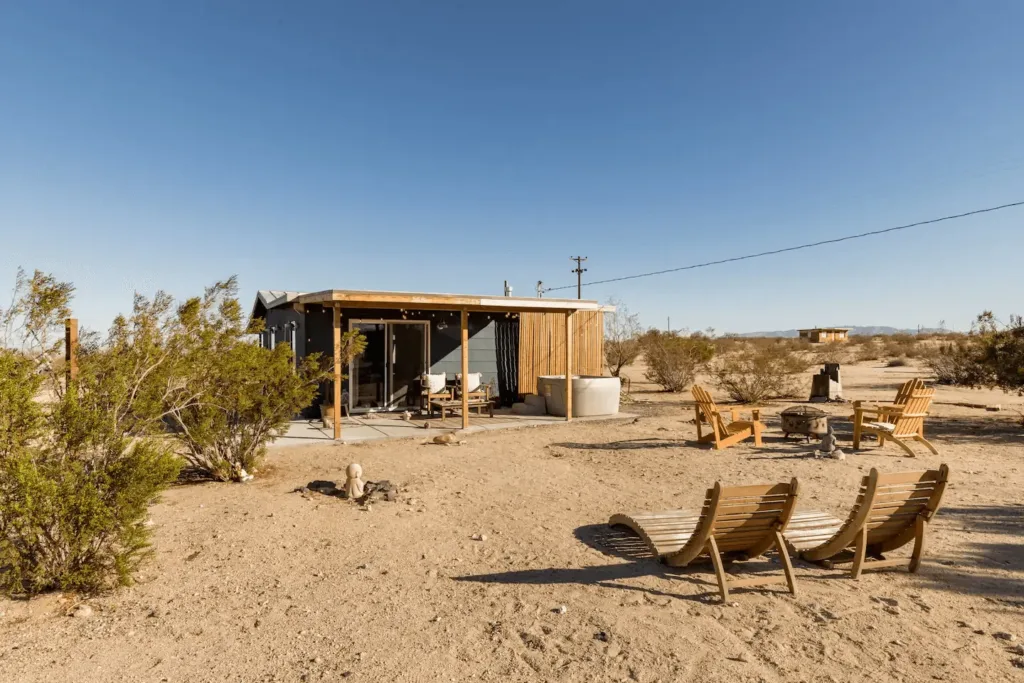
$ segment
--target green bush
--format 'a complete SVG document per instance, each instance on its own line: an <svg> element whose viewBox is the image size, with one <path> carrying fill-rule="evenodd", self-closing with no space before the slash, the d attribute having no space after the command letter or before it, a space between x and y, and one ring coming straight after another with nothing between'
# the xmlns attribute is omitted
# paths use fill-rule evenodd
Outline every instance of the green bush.
<svg viewBox="0 0 1024 683"><path fill-rule="evenodd" d="M330 375L319 354L310 355L297 364L287 343L268 350L252 343L246 335L259 329L245 325L233 278L208 288L204 295L188 300L179 309L166 345L176 353L170 372L174 385L163 398L163 413L172 425L183 456L194 469L217 480L242 480L253 472L265 452L267 444L287 428L289 420L314 400L320 382ZM365 338L359 332L347 332L341 341L350 354L342 359L343 365L365 348Z"/></svg>
<svg viewBox="0 0 1024 683"><path fill-rule="evenodd" d="M770 345L746 350L719 360L713 373L718 387L726 392L732 400L747 403L754 403L776 398L794 396L801 392L797 378L810 367L809 361L801 354L793 351L786 345Z"/></svg>
<svg viewBox="0 0 1024 683"><path fill-rule="evenodd" d="M680 392L692 384L698 371L711 360L715 352L715 345L706 338L701 336L682 337L675 333L652 330L643 336L644 357L647 368L645 372L645 378L670 392Z"/></svg>
<svg viewBox="0 0 1024 683"><path fill-rule="evenodd" d="M42 435L44 414L40 403L35 400L43 385L43 376L36 371L35 364L26 356L13 350L0 348L0 461L15 454Z"/></svg>
<svg viewBox="0 0 1024 683"><path fill-rule="evenodd" d="M981 383L982 375L979 363L982 350L977 340L962 338L954 342L942 345L935 354L930 355L926 362L929 368L935 373L937 383L949 385L972 386Z"/></svg>
<svg viewBox="0 0 1024 683"><path fill-rule="evenodd" d="M166 354L156 354L149 365L138 362L145 357L137 345L127 348L95 349L86 335L79 361L79 378L67 385L62 371L63 321L69 314L73 287L37 271L30 279L19 272L12 307L0 313L0 572L0 589L10 594L31 594L50 589L96 591L128 582L147 552L149 533L144 524L147 507L177 475L180 463L164 441L145 438L144 427L159 424L159 415L141 397L152 389Z"/></svg>
<svg viewBox="0 0 1024 683"><path fill-rule="evenodd" d="M62 453L29 449L0 462L0 509L4 513L3 533L0 537L0 565L8 568L0 577L0 586L6 593L31 595L52 589L94 592L130 583L131 577L148 553L150 530L145 524L147 509L159 492L177 477L181 462L169 450L152 442L143 441L107 454L94 463L67 457Z"/></svg>
<svg viewBox="0 0 1024 683"><path fill-rule="evenodd" d="M268 443L287 428L290 418L313 401L321 374L317 358L307 358L296 371L291 350L284 344L270 350L242 341L222 352L206 367L198 399L172 411L171 416L178 429L176 435L183 448L183 456L191 466L217 480L238 480L253 472L264 455Z"/></svg>
<svg viewBox="0 0 1024 683"><path fill-rule="evenodd" d="M998 322L992 313L986 311L978 317L975 327L978 351L974 362L972 385L998 387L1008 392L1012 391L1024 396L1024 318L1016 315L1011 316L1009 324L1005 325Z"/></svg>
<svg viewBox="0 0 1024 683"><path fill-rule="evenodd" d="M816 364L822 365L829 363L845 364L850 356L849 350L847 347L847 342L838 342L832 341L818 346L815 350L814 359Z"/></svg>

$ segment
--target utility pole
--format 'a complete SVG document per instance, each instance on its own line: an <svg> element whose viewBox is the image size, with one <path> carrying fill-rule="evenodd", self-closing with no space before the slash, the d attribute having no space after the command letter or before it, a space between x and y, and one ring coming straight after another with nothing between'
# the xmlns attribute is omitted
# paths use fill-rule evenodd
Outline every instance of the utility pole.
<svg viewBox="0 0 1024 683"><path fill-rule="evenodd" d="M507 280L505 280L504 283L504 296L506 297L510 297L512 293L513 289L513 288L509 285Z"/></svg>
<svg viewBox="0 0 1024 683"><path fill-rule="evenodd" d="M544 289L543 288L543 281L537 281L536 286L536 292L537 298L542 298Z"/></svg>
<svg viewBox="0 0 1024 683"><path fill-rule="evenodd" d="M581 267L582 262L586 261L587 257L576 256L578 257L570 257L570 260L575 261L578 266L570 272L577 274L577 289L578 299L581 299L581 279L582 273L587 271L587 269Z"/></svg>

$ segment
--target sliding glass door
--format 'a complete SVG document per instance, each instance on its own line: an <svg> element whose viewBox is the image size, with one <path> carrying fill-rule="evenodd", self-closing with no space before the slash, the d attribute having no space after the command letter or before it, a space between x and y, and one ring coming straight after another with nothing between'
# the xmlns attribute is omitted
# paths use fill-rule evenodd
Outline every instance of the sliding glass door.
<svg viewBox="0 0 1024 683"><path fill-rule="evenodd" d="M350 329L361 331L367 338L366 351L353 361L350 370L350 409L354 412L412 409L419 406L420 394L420 376L428 369L429 330L427 321L367 321L355 320L350 322Z"/></svg>

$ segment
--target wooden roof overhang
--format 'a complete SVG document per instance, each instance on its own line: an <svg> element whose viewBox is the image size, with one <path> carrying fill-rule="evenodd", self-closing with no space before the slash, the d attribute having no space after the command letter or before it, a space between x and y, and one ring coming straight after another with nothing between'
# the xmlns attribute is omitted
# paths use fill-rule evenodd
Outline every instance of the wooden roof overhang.
<svg viewBox="0 0 1024 683"><path fill-rule="evenodd" d="M610 307L591 300L535 298L444 294L342 290L326 290L299 295L291 302L299 305L320 304L326 307L426 310L455 310L503 312L583 311L614 310Z"/></svg>

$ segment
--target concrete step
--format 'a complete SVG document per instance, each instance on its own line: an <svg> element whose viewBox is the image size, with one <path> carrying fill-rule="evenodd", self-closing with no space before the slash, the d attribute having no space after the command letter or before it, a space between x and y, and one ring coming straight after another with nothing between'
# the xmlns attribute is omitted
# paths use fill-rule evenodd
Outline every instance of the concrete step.
<svg viewBox="0 0 1024 683"><path fill-rule="evenodd" d="M529 394L524 396L524 403L533 406L540 408L542 410L546 410L546 401L545 397L539 395Z"/></svg>
<svg viewBox="0 0 1024 683"><path fill-rule="evenodd" d="M542 404L540 406L523 402L517 402L512 405L511 410L513 414L521 415L538 416L546 414L546 407Z"/></svg>

